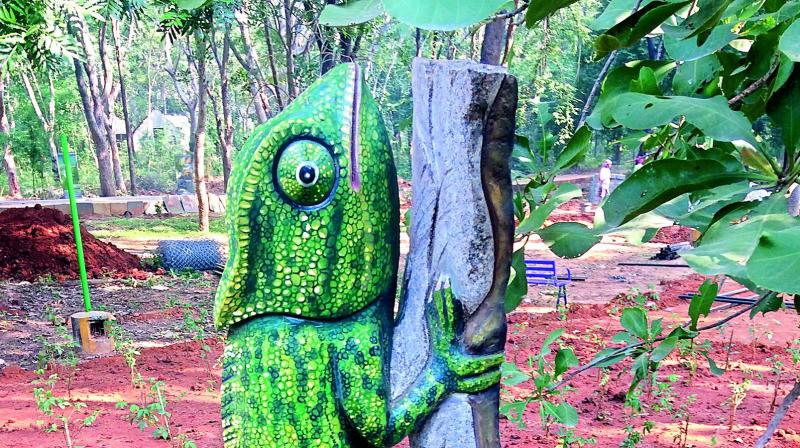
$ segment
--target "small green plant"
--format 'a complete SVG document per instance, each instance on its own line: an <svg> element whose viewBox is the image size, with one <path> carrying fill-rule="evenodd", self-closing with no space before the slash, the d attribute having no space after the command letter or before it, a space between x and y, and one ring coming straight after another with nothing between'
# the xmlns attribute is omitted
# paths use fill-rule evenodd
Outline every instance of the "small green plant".
<svg viewBox="0 0 800 448"><path fill-rule="evenodd" d="M587 438L577 435L574 429L560 427L556 435L559 437L558 448L579 448L588 445L592 445L596 444L596 439L592 437Z"/></svg>
<svg viewBox="0 0 800 448"><path fill-rule="evenodd" d="M127 410L125 420L136 426L143 432L151 428L153 439L169 441L174 446L184 448L196 448L196 444L186 435L182 433L175 433L172 427L171 419L172 415L168 410L168 402L163 391L165 383L150 377L149 382L150 387L143 402L139 404L132 404L122 401L116 403L115 408Z"/></svg>
<svg viewBox="0 0 800 448"><path fill-rule="evenodd" d="M74 442L75 436L84 428L92 425L101 413L100 410L88 411L85 403L56 395L54 391L60 379L59 375L54 373L43 379L44 370L40 369L36 371L39 377L31 383L35 386L33 393L38 410L48 418L44 420L36 421L39 426L44 426L44 431L49 433L62 432L66 448L79 448Z"/></svg>
<svg viewBox="0 0 800 448"><path fill-rule="evenodd" d="M130 374L130 379L131 383L134 388L139 388L144 385L144 381L137 367L137 359L140 354L139 350L135 347L134 342L129 332L116 322L111 321L109 335L113 338L115 350L117 353L121 354L129 368Z"/></svg>
<svg viewBox="0 0 800 448"><path fill-rule="evenodd" d="M749 378L745 378L741 383L733 382L730 383L731 395L726 402L729 406L729 430L733 430L736 411L745 398L752 382Z"/></svg>
<svg viewBox="0 0 800 448"><path fill-rule="evenodd" d="M561 398L564 393L569 392L569 388L560 389L555 386L564 373L571 367L577 366L579 362L572 349L568 347L560 347L551 359L552 352L550 345L557 343L565 330L559 329L549 334L544 341L541 349L538 354L529 356L526 371L521 371L515 363L504 363L500 370L503 376L503 384L508 387L517 387L524 383L531 382L533 388L525 390L525 396L519 399L511 399L502 405L500 411L512 422L521 427L525 427L523 416L525 410L529 404L536 402L539 406L540 421L544 431L549 434L553 423L559 425L564 429L576 427L578 420L578 414L575 408Z"/></svg>
<svg viewBox="0 0 800 448"><path fill-rule="evenodd" d="M37 360L37 370L51 370L55 373L60 375L66 382L67 394L71 399L71 386L77 372L78 356L76 350L77 344L74 340L72 334L66 326L64 320L59 318L50 310L45 313L50 313L52 317L51 322L55 324L54 331L54 337L49 339L41 335L36 336L36 340L41 346L36 356Z"/></svg>

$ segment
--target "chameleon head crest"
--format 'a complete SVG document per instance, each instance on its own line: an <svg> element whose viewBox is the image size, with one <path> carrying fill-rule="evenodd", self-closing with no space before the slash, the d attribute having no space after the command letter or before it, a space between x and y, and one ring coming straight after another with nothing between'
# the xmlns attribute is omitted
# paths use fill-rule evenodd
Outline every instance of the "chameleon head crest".
<svg viewBox="0 0 800 448"><path fill-rule="evenodd" d="M398 254L399 212L395 171L387 134L380 115L356 64L342 64L314 83L281 113L254 131L238 155L233 168L228 190L228 206L226 220L230 241L228 262L216 294L214 315L217 326L227 326L257 315L278 314L321 319L334 319L350 315L382 297L392 300L394 294Z"/></svg>

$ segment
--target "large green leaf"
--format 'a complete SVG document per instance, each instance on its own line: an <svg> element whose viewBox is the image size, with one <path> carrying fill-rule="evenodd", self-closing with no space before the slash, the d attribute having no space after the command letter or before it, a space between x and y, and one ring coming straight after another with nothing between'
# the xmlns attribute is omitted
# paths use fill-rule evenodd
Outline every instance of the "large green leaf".
<svg viewBox="0 0 800 448"><path fill-rule="evenodd" d="M181 9L188 10L192 10L197 9L203 6L208 3L210 3L209 0L176 0L176 5Z"/></svg>
<svg viewBox="0 0 800 448"><path fill-rule="evenodd" d="M784 86L774 95L768 104L767 108L767 112L773 123L780 129L785 148L793 156L800 145L800 70L796 69Z"/></svg>
<svg viewBox="0 0 800 448"><path fill-rule="evenodd" d="M605 126L614 126L612 113L616 105L617 95L628 92L632 81L638 79L643 68L651 68L656 76L657 83L662 81L677 65L672 61L632 61L613 69L608 75L603 83L601 93L593 112L587 120L588 125L596 129L601 129Z"/></svg>
<svg viewBox="0 0 800 448"><path fill-rule="evenodd" d="M546 202L538 207L532 210L529 216L521 222L516 231L517 234L525 234L537 230L543 225L545 221L556 208L568 201L582 196L581 189L574 185L569 183L565 183L558 186Z"/></svg>
<svg viewBox="0 0 800 448"><path fill-rule="evenodd" d="M697 192L692 194L692 204L691 211L685 208L683 213L675 217L675 223L680 225L694 228L702 232L706 230L712 223L714 217L717 212L724 207L730 204L744 200L751 188L748 181L736 183L722 186L708 190Z"/></svg>
<svg viewBox="0 0 800 448"><path fill-rule="evenodd" d="M685 96L694 96L698 91L717 78L718 74L721 70L721 66L717 58L713 54L708 56L681 64L676 71L672 82L674 94Z"/></svg>
<svg viewBox="0 0 800 448"><path fill-rule="evenodd" d="M697 330L697 324L700 316L708 316L711 308L717 296L719 289L719 284L713 282L709 279L702 284L699 289L700 294L693 295L689 307L688 313L691 320L690 328L693 332Z"/></svg>
<svg viewBox="0 0 800 448"><path fill-rule="evenodd" d="M774 291L792 294L800 294L800 220L794 225L796 226L776 231L765 231L761 236L755 249L747 265L747 276L760 287Z"/></svg>
<svg viewBox="0 0 800 448"><path fill-rule="evenodd" d="M777 194L760 203L743 203L738 208L732 209L728 208L726 213L710 226L696 247L683 253L682 257L693 269L702 274L709 275L725 274L745 280L749 279L746 266L764 232L777 232L792 226L800 226L800 219L791 217L786 212L787 203L785 198Z"/></svg>
<svg viewBox="0 0 800 448"><path fill-rule="evenodd" d="M511 266L514 274L510 281L506 291L504 308L507 314L517 308L527 293L527 288L526 267L524 261L524 246L516 250L512 255L512 261Z"/></svg>
<svg viewBox="0 0 800 448"><path fill-rule="evenodd" d="M622 311L620 323L628 332L644 340L648 339L649 332L648 328L647 315L641 308L635 307L626 308Z"/></svg>
<svg viewBox="0 0 800 448"><path fill-rule="evenodd" d="M579 257L585 253L601 240L601 237L597 235L589 228L581 223L573 222L558 222L536 232L542 239L552 252L560 257L569 258L575 258Z"/></svg>
<svg viewBox="0 0 800 448"><path fill-rule="evenodd" d="M630 16L633 12L638 0L611 0L603 11L590 26L593 31L603 31L611 28L618 24ZM645 7L656 0L642 0L639 8Z"/></svg>
<svg viewBox="0 0 800 448"><path fill-rule="evenodd" d="M575 3L579 0L532 0L529 5L525 18L527 27L532 27L545 18L551 15L558 10Z"/></svg>
<svg viewBox="0 0 800 448"><path fill-rule="evenodd" d="M781 37L779 45L779 49L794 62L800 62L800 17L787 29Z"/></svg>
<svg viewBox="0 0 800 448"><path fill-rule="evenodd" d="M683 61L692 61L710 55L723 48L738 36L731 31L732 25L723 25L713 29L707 39L701 45L698 41L698 37L682 40L665 33L664 40L664 45L668 55L674 60Z"/></svg>
<svg viewBox="0 0 800 448"><path fill-rule="evenodd" d="M684 116L686 121L698 128L707 136L715 140L727 142L741 140L756 145L750 122L741 112L732 111L729 107L726 99L721 96L710 98L697 98L678 96L660 97L638 93L626 93L618 96L615 102L612 117L618 123L628 128L641 130L666 125L680 116Z"/></svg>
<svg viewBox="0 0 800 448"><path fill-rule="evenodd" d="M337 27L344 26L348 26L367 22L379 16L383 13L383 9L382 0L350 0L342 4L327 4L323 10L319 18L319 22L324 25Z"/></svg>
<svg viewBox="0 0 800 448"><path fill-rule="evenodd" d="M559 155L551 172L554 175L563 170L571 167L583 160L590 147L592 132L587 126L583 126L577 130L563 151Z"/></svg>
<svg viewBox="0 0 800 448"><path fill-rule="evenodd" d="M743 180L745 174L741 172L728 172L720 162L712 160L692 160L666 159L647 164L635 172L612 192L602 206L602 218L608 228L617 227L685 193L717 187Z"/></svg>
<svg viewBox="0 0 800 448"><path fill-rule="evenodd" d="M708 0L696 3L699 8L689 17L682 23L680 29L673 33L674 36L681 39L697 36L714 28L722 17L732 0Z"/></svg>
<svg viewBox="0 0 800 448"><path fill-rule="evenodd" d="M384 9L393 17L402 22L414 27L431 30L451 31L478 23L490 17L506 4L508 0L383 0Z"/></svg>
<svg viewBox="0 0 800 448"><path fill-rule="evenodd" d="M626 19L611 28L597 39L595 43L596 55L598 59L604 57L613 51L630 46L636 43L689 3L689 1L654 1L639 9Z"/></svg>

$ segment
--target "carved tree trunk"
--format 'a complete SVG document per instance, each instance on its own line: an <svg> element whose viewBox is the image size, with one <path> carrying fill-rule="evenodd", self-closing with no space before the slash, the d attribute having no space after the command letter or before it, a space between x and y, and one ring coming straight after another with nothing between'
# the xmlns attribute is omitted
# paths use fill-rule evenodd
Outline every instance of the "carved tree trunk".
<svg viewBox="0 0 800 448"><path fill-rule="evenodd" d="M513 212L509 160L513 145L517 99L517 81L502 68L469 62L416 59L413 65L414 118L412 152L413 174L413 204L410 251L406 264L402 318L395 331L392 364L392 390L400 393L428 363L430 352L424 314L425 306L441 279L448 280L453 292L463 307L466 320L461 344L466 352L476 354L495 353L504 349L506 326L503 301L509 276L513 239ZM499 386L476 395L456 394L447 399L411 438L411 447L430 448L459 447L499 447L498 411Z"/></svg>

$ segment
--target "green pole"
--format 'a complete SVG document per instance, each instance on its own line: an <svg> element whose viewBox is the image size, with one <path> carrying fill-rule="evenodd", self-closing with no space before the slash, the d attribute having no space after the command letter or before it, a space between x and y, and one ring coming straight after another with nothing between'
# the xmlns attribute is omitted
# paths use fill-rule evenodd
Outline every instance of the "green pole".
<svg viewBox="0 0 800 448"><path fill-rule="evenodd" d="M80 277L83 295L85 311L90 313L91 305L87 277L82 244L79 218L74 190L71 163L69 156L69 149L67 139L65 135L61 135L61 140L62 152L64 163L65 187L68 192L71 213L74 231Z"/></svg>

